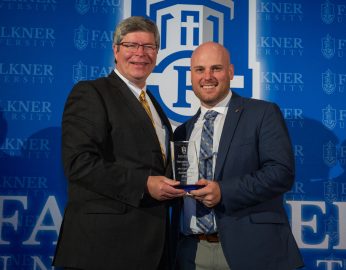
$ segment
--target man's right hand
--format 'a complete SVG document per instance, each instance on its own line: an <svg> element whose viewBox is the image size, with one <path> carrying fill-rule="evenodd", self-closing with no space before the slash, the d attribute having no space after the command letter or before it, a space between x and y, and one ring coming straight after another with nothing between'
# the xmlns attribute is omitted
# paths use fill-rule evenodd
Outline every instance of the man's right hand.
<svg viewBox="0 0 346 270"><path fill-rule="evenodd" d="M175 198L184 196L186 193L184 190L173 187L180 184L180 182L173 180L163 176L149 176L147 182L147 187L150 195L155 199L161 201Z"/></svg>

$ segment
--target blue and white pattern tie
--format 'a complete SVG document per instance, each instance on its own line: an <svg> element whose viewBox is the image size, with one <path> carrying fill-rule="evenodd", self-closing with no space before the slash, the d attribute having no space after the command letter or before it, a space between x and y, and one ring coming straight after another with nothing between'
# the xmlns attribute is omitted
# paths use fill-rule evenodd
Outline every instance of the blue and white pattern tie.
<svg viewBox="0 0 346 270"><path fill-rule="evenodd" d="M213 145L214 125L214 121L218 113L217 111L208 110L204 116L205 121L203 127L201 137L200 151L199 160L199 179L203 178L209 180L213 180ZM197 226L206 234L214 233L214 214L212 209L208 208L200 202L196 200L196 208Z"/></svg>

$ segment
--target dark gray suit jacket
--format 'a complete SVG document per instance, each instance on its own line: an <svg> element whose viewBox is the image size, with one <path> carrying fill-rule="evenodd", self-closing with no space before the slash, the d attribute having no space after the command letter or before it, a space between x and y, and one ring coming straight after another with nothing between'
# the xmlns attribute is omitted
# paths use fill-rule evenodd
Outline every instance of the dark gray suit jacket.
<svg viewBox="0 0 346 270"><path fill-rule="evenodd" d="M291 189L294 179L294 159L291 144L285 122L277 105L268 102L251 99L243 98L233 92L224 125L219 145L215 169L215 179L220 185L222 196L221 201L215 208L217 226L224 254L232 270L291 270L303 265L302 259L291 231L283 205L282 195ZM176 130L174 134L174 140L188 140L200 111L195 116ZM177 214L176 219L181 215Z"/></svg>
<svg viewBox="0 0 346 270"><path fill-rule="evenodd" d="M163 162L159 142L154 128L149 117L139 102L127 86L113 71L107 78L102 78L92 81L83 81L75 85L66 102L62 124L62 151L65 174L69 180L68 199L53 265L86 269L146 269L151 270L156 269L167 242L168 208L166 204L153 199L147 193L146 181L149 175L162 175L171 176L171 165L165 166ZM151 96L153 103L165 126L171 139L172 133L170 123L153 97Z"/></svg>

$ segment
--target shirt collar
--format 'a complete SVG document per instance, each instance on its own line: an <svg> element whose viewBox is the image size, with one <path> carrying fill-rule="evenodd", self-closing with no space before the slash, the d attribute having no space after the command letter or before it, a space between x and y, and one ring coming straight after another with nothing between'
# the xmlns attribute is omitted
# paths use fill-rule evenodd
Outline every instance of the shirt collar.
<svg viewBox="0 0 346 270"><path fill-rule="evenodd" d="M146 84L142 89L137 86L126 78L115 68L114 71L126 84L138 99L141 92L142 91L146 92Z"/></svg>
<svg viewBox="0 0 346 270"><path fill-rule="evenodd" d="M228 106L229 106L229 102L232 96L232 91L230 90L226 97L214 106L215 107L209 108L204 107L206 106L201 105L201 113L200 118L203 119L204 115L207 111L212 110L216 111L220 114L226 114Z"/></svg>

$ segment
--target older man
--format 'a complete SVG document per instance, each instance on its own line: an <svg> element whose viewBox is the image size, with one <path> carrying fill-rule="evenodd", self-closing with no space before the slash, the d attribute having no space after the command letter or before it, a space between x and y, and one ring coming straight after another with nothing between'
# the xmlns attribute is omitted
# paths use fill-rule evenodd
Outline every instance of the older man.
<svg viewBox="0 0 346 270"><path fill-rule="evenodd" d="M121 22L115 31L113 48L117 68L106 78L102 78L92 81L83 81L75 85L66 102L62 124L62 144L64 168L69 182L68 201L53 264L68 269L106 270L113 269L169 269L168 242L168 213L167 200L185 195L185 191L174 188L177 183L169 178L171 174L170 155L168 143L172 135L170 124L163 111L150 93L146 89L146 80L156 64L160 38L156 25L151 21L142 17L131 17Z"/></svg>

